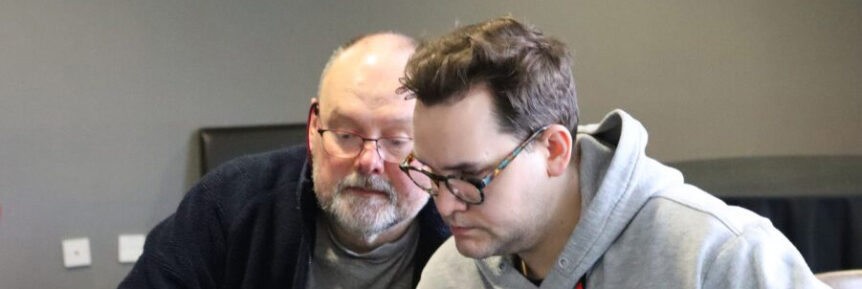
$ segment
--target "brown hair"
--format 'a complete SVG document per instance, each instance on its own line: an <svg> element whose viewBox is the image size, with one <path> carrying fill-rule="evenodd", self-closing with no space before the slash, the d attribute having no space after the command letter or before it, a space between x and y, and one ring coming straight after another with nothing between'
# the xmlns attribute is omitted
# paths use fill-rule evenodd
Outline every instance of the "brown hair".
<svg viewBox="0 0 862 289"><path fill-rule="evenodd" d="M402 88L411 91L423 105L431 106L443 103L453 103L462 99L467 91L476 85L487 85L494 98L494 112L502 131L524 139L535 130L548 124L560 124L566 126L572 133L576 133L578 121L578 110L575 87L570 66L571 58L564 43L554 38L545 36L541 32L510 17L503 17L459 28L443 36L421 44L408 63L405 76L402 80Z"/></svg>

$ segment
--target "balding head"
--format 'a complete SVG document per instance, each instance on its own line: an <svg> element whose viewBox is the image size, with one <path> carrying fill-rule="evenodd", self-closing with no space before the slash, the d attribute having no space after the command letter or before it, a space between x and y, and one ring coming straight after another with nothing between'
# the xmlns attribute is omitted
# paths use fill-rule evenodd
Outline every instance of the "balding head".
<svg viewBox="0 0 862 289"><path fill-rule="evenodd" d="M377 53L398 52L409 52L410 56L419 44L414 39L405 35L393 32L376 32L378 33L365 34L357 36L346 42L333 51L324 68L321 74L317 95L318 99L323 97L323 89L330 70L335 63L340 61L342 55L350 51L355 57L357 53L376 51Z"/></svg>

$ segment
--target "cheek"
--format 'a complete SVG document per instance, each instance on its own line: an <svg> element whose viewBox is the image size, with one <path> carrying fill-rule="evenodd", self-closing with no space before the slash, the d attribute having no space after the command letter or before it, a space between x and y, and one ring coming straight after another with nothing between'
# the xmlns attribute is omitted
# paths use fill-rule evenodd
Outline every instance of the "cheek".
<svg viewBox="0 0 862 289"><path fill-rule="evenodd" d="M521 215L521 204L507 200L496 191L487 191L486 200L483 204L471 209L476 211L476 215L480 220L480 224L485 226L490 230L496 233L507 230L513 226ZM491 196L493 192L493 198Z"/></svg>
<svg viewBox="0 0 862 289"><path fill-rule="evenodd" d="M499 194L501 199L505 199L506 204L525 204L535 202L541 199L540 194L541 183L543 179L543 170L538 162L532 158L531 159L529 154L522 154L515 159L510 166L505 169L498 177L489 184L488 190L500 190L505 192Z"/></svg>
<svg viewBox="0 0 862 289"><path fill-rule="evenodd" d="M485 189L485 203L474 208L481 213L483 221L495 230L507 230L521 226L526 219L532 218L535 214L534 210L537 206L535 205L542 202L542 198L537 189L537 176L526 170L513 170L509 171L507 169ZM540 210L544 208L539 206Z"/></svg>
<svg viewBox="0 0 862 289"><path fill-rule="evenodd" d="M315 157L313 163L315 167L314 173L315 175L315 186L318 191L326 193L330 192L338 182L350 173L350 163L336 158Z"/></svg>

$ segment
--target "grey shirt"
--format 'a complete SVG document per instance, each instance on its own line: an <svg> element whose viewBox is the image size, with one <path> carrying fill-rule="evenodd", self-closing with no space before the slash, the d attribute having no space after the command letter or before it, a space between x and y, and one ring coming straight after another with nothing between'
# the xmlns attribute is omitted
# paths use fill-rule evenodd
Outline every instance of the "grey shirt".
<svg viewBox="0 0 862 289"><path fill-rule="evenodd" d="M416 223L412 224L404 235L394 242L385 244L367 253L356 253L345 247L336 240L324 218L317 218L316 241L308 281L306 288L312 289L317 288L337 289L366 288L370 289L379 288L412 288L414 255L417 247L419 236L418 228Z"/></svg>

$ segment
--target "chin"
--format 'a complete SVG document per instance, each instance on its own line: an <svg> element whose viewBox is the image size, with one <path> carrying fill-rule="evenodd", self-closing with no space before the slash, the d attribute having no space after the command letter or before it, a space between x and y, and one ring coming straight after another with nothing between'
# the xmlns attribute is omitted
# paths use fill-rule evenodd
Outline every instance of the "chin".
<svg viewBox="0 0 862 289"><path fill-rule="evenodd" d="M339 195L334 198L331 208L324 208L335 216L340 225L352 231L366 235L376 235L389 229L399 223L403 217L399 215L397 208L389 203L385 198L360 196Z"/></svg>
<svg viewBox="0 0 862 289"><path fill-rule="evenodd" d="M460 254L466 257L477 259L482 259L496 255L499 250L496 245L474 239L460 238L456 236L455 239L456 247Z"/></svg>

